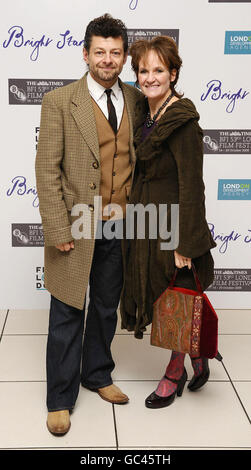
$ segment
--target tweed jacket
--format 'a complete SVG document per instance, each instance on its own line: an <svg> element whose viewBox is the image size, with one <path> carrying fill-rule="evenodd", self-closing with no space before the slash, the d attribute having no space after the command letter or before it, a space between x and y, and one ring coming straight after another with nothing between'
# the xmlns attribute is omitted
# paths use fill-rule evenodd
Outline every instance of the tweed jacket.
<svg viewBox="0 0 251 470"><path fill-rule="evenodd" d="M135 131L135 136L134 140L137 160L130 198L132 204L141 203L144 207L149 204L154 204L158 211L160 204L166 204L168 209L167 216L167 228L170 232L171 224L170 213L172 204L179 204L179 239L176 249L178 253L186 257L192 258L197 270L203 289L207 288L213 281L214 271L214 265L210 250L216 245L211 235L206 219L203 174L203 150L202 131L198 123L199 115L192 101L186 98L182 98L168 107L156 126L146 138L142 140L142 130L148 108L146 100L141 102L136 106ZM175 271L174 249L161 250L160 244L162 240L159 233L155 239L151 239L146 233L145 239L134 239L126 241L127 246L124 250L127 258L124 287L121 298L120 310L122 317L122 328L135 331L135 336L141 339L146 327L152 320L153 304L167 287ZM196 289L191 271L184 267L178 273L176 285L192 289Z"/></svg>
<svg viewBox="0 0 251 470"><path fill-rule="evenodd" d="M92 102L87 85L86 75L79 80L45 94L42 103L39 140L35 166L37 187L39 202L39 208L42 220L45 244L44 254L45 280L45 287L53 296L69 305L79 309L83 308L92 263L95 241L94 237L95 227L94 196L99 196L100 184L100 160L98 136ZM72 240L71 226L75 218L71 214L71 210L75 204L85 204L88 209L88 217L90 216L93 228L91 237L74 240L75 248L63 253L54 246ZM119 80L128 114L129 123L130 157L133 172L135 161L135 154L133 144L133 110L135 102L140 97L140 92L135 88Z"/></svg>

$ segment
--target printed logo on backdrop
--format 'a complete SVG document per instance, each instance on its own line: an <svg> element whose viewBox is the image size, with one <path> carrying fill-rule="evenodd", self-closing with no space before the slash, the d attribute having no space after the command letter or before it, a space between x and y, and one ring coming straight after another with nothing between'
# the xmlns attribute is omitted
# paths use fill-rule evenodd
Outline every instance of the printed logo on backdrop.
<svg viewBox="0 0 251 470"><path fill-rule="evenodd" d="M38 266L35 269L35 287L37 291L42 291L46 290L45 286L44 285L44 267Z"/></svg>
<svg viewBox="0 0 251 470"><path fill-rule="evenodd" d="M227 180L219 179L218 182L218 200L251 200L251 179L245 180L239 180L231 179Z"/></svg>
<svg viewBox="0 0 251 470"><path fill-rule="evenodd" d="M129 9L132 10L136 10L137 6L138 6L139 0L130 0L129 5Z"/></svg>
<svg viewBox="0 0 251 470"><path fill-rule="evenodd" d="M40 48L47 48L52 45L56 45L56 49L61 50L67 47L83 47L84 43L84 39L78 40L73 37L70 30L66 30L64 33L60 33L57 39L50 38L44 34L38 38L34 39L34 34L32 37L28 37L25 32L22 26L18 25L14 25L9 28L7 38L3 41L2 45L4 49L11 47L17 48L19 50L23 48L28 51L29 57L31 61L35 61L39 58Z"/></svg>
<svg viewBox="0 0 251 470"><path fill-rule="evenodd" d="M206 90L201 96L201 101L216 101L222 103L225 107L226 112L231 113L233 112L238 102L239 106L241 102L246 99L250 92L242 89L242 88L232 91L228 89L223 85L221 81L217 79L214 79L209 81L206 85Z"/></svg>
<svg viewBox="0 0 251 470"><path fill-rule="evenodd" d="M41 49L45 50L49 47L54 47L58 50L62 50L66 47L84 47L84 39L75 39L70 30L67 30L63 33L59 33L57 38L52 38L45 34L43 34L36 38L34 38L35 34L31 37L27 36L22 26L18 25L13 25L8 30L6 36L1 45L5 49L14 48L20 51L24 49L28 52L28 56L31 61L37 61L39 57ZM135 30L129 29L128 34L130 39L136 34L137 39L144 38L144 39L153 37L157 35L166 34L174 38L178 35L177 30L157 29L145 29L143 30L139 29ZM138 7L138 2L132 0L129 6L130 10L134 10ZM132 43L134 41L128 41Z"/></svg>
<svg viewBox="0 0 251 470"><path fill-rule="evenodd" d="M8 189L6 193L7 197L22 199L29 200L29 201L35 209L39 207L39 202L36 187L35 187L31 185L27 182L27 178L24 176L19 176L21 175L13 177L13 178L10 183Z"/></svg>
<svg viewBox="0 0 251 470"><path fill-rule="evenodd" d="M171 37L176 43L178 47L179 41L179 29L129 29L127 30L128 36L128 38L129 48L135 41L140 40L149 40L149 41L154 38L163 35L165 35Z"/></svg>
<svg viewBox="0 0 251 470"><path fill-rule="evenodd" d="M218 250L220 254L225 254L230 247L232 248L237 245L241 245L245 247L249 247L250 249L251 243L251 228L246 230L246 233L241 233L235 228L229 231L231 233L225 233L219 232L216 226L212 223L208 223L209 228L213 238L217 245Z"/></svg>
<svg viewBox="0 0 251 470"><path fill-rule="evenodd" d="M251 269L243 269L241 268L235 269L218 268L214 270L214 280L212 284L207 288L207 291L219 291L244 292L251 291Z"/></svg>
<svg viewBox="0 0 251 470"><path fill-rule="evenodd" d="M37 152L38 143L39 139L39 135L40 127L37 127L36 125L35 130L35 149Z"/></svg>
<svg viewBox="0 0 251 470"><path fill-rule="evenodd" d="M227 54L251 54L251 31L226 31L225 36L225 46L224 53Z"/></svg>
<svg viewBox="0 0 251 470"><path fill-rule="evenodd" d="M204 130L204 135L203 139L204 151L205 154L251 154L251 130L222 130L216 129L214 130Z"/></svg>
<svg viewBox="0 0 251 470"><path fill-rule="evenodd" d="M44 247L44 242L43 229L41 223L39 224L18 223L18 224L13 223L11 226L12 238L12 247Z"/></svg>
<svg viewBox="0 0 251 470"><path fill-rule="evenodd" d="M62 79L58 80L48 79L8 79L9 91L9 104L22 105L40 105L44 94L55 89L71 83L76 80Z"/></svg>

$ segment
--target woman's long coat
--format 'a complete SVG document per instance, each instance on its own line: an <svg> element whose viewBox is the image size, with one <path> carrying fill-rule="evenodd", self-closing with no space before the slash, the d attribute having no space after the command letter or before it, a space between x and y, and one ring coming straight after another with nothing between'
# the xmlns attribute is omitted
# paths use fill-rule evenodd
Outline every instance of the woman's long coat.
<svg viewBox="0 0 251 470"><path fill-rule="evenodd" d="M170 208L172 204L179 204L179 241L176 249L178 253L186 257L192 258L204 290L213 282L214 266L210 249L216 246L211 235L205 216L205 202L203 176L203 150L202 131L198 123L199 116L193 103L188 98L183 98L170 105L160 119L157 125L142 142L142 132L148 106L146 100L139 102L136 109L135 142L137 160L130 200L131 204L153 204L158 208L160 204L166 204L169 209L167 221L168 229L171 230ZM124 245L125 263L125 280L120 307L122 318L122 328L135 331L136 338L142 338L145 328L152 320L153 303L167 287L175 269L174 256L174 250L160 250L160 243L164 241L160 237L151 240L147 235L145 239L138 239L136 237L132 240L127 240ZM194 289L194 282L192 273L187 267L179 271L176 285Z"/></svg>

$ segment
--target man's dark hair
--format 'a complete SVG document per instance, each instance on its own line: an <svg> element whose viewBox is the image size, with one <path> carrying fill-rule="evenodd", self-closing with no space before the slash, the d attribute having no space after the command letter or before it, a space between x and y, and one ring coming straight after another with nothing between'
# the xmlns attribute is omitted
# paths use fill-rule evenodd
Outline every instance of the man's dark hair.
<svg viewBox="0 0 251 470"><path fill-rule="evenodd" d="M115 38L122 37L124 49L124 52L127 52L128 48L128 41L127 30L125 25L122 21L118 19L114 19L110 14L107 13L102 16L95 19L90 22L87 27L84 40L84 46L89 53L91 42L92 36L100 36L106 38L110 37Z"/></svg>

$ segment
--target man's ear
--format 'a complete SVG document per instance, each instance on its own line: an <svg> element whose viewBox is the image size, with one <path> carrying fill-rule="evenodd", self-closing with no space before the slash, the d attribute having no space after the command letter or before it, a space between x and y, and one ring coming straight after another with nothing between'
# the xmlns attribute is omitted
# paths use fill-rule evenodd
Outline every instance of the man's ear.
<svg viewBox="0 0 251 470"><path fill-rule="evenodd" d="M86 63L89 64L89 56L88 52L86 48L83 48L83 57Z"/></svg>

